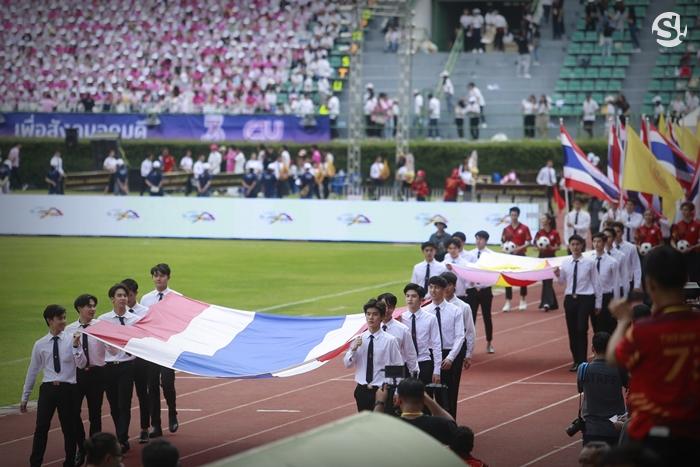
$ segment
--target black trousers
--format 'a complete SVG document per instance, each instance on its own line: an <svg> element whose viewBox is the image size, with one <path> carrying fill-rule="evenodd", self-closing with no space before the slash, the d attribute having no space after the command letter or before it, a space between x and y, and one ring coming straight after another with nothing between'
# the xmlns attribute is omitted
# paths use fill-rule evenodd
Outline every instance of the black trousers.
<svg viewBox="0 0 700 467"><path fill-rule="evenodd" d="M434 368L434 363L432 359L430 360L420 361L418 362L419 366L419 374L418 378L426 385L427 385L432 383L432 379Z"/></svg>
<svg viewBox="0 0 700 467"><path fill-rule="evenodd" d="M458 136L460 139L464 137L464 119L462 118L455 118L455 123L457 128L457 132Z"/></svg>
<svg viewBox="0 0 700 467"><path fill-rule="evenodd" d="M75 461L76 447L75 429L76 421L75 398L76 384L62 383L56 385L49 383L44 383L40 386L38 402L35 431L33 436L32 451L30 457L30 466L37 467L42 465L48 438L48 434L54 413L58 411L59 420L64 439L64 448L66 457L63 463L64 467L73 466Z"/></svg>
<svg viewBox="0 0 700 467"><path fill-rule="evenodd" d="M77 418L76 437L77 446L78 450L83 451L86 435L82 421L81 410L83 399L87 399L89 423L89 436L102 431L102 407L104 395L104 367L92 367L86 370L77 369L77 383L75 392L76 400L76 414Z"/></svg>
<svg viewBox="0 0 700 467"><path fill-rule="evenodd" d="M467 290L467 301L472 311L472 315L474 323L476 326L477 314L479 305L481 306L481 310L484 323L486 338L488 342L492 341L493 335L493 329L491 311L493 296L491 287L487 287L481 289L471 288Z"/></svg>
<svg viewBox="0 0 700 467"><path fill-rule="evenodd" d="M441 370L441 383L447 386L448 398L448 412L456 419L457 404L459 389L459 385L461 380L462 366L466 352L466 342L463 342L462 348L453 362L450 370ZM443 361L449 355L450 350L443 349L442 353Z"/></svg>
<svg viewBox="0 0 700 467"><path fill-rule="evenodd" d="M160 403L160 389L162 388L164 397L168 408L169 414L176 414L176 403L175 380L174 370L154 364L150 364L148 390L151 418L151 423L153 427L160 428L162 424L161 420Z"/></svg>
<svg viewBox="0 0 700 467"><path fill-rule="evenodd" d="M542 285L541 300L539 308L544 308L547 304L550 310L558 310L558 302L554 291L553 284L553 279L543 280Z"/></svg>
<svg viewBox="0 0 700 467"><path fill-rule="evenodd" d="M595 333L603 331L612 334L616 327L617 323L616 319L612 315L609 309L609 304L613 297L613 292L608 293L604 293L602 297L602 305L600 313L597 315L594 313L591 314L591 324L593 328L593 332Z"/></svg>
<svg viewBox="0 0 700 467"><path fill-rule="evenodd" d="M547 186L546 191L547 206L547 210L548 212L553 214L553 208L552 204L553 192L554 188L551 186Z"/></svg>
<svg viewBox="0 0 700 467"><path fill-rule="evenodd" d="M11 167L10 176L10 185L11 189L20 189L22 188L23 184L20 172L19 167Z"/></svg>
<svg viewBox="0 0 700 467"><path fill-rule="evenodd" d="M365 410L373 411L374 409L377 388L369 388L365 385L357 384L354 393L354 397L356 401L358 412ZM392 403L389 400L388 403Z"/></svg>
<svg viewBox="0 0 700 467"><path fill-rule="evenodd" d="M505 296L507 300L512 300L513 296L512 287L506 287L505 290ZM526 286L524 287L520 287L520 296L522 297L526 297L527 295L527 288Z"/></svg>
<svg viewBox="0 0 700 467"><path fill-rule="evenodd" d="M105 391L110 407L110 411L114 424L117 437L120 443L124 443L128 441L129 435L129 428L131 417L131 405L134 381L134 361L127 361L116 364L107 363L105 369Z"/></svg>
<svg viewBox="0 0 700 467"><path fill-rule="evenodd" d="M570 349L574 363L579 364L587 361L588 325L589 315L593 312L595 304L595 295L579 295L575 298L571 295L566 295L564 303L565 315Z"/></svg>
<svg viewBox="0 0 700 467"><path fill-rule="evenodd" d="M141 430L147 430L151 426L150 421L151 416L149 394L148 388L149 382L150 362L137 358L134 362L134 384L139 404L140 424Z"/></svg>

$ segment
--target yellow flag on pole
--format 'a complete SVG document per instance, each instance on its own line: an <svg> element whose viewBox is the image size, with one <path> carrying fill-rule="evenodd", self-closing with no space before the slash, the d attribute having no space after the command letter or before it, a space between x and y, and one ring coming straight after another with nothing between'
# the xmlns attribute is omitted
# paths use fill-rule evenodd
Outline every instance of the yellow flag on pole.
<svg viewBox="0 0 700 467"><path fill-rule="evenodd" d="M674 127L674 132L681 150L687 158L694 162L696 162L698 158L698 153L700 150L700 142L690 130L684 126L675 124Z"/></svg>
<svg viewBox="0 0 700 467"><path fill-rule="evenodd" d="M663 113L661 113L659 117L658 126L657 124L659 132L666 138L670 140L670 136L667 125L665 121L665 118Z"/></svg>
<svg viewBox="0 0 700 467"><path fill-rule="evenodd" d="M622 182L622 189L659 195L662 199L663 214L669 219L675 219L676 201L684 198L684 191L673 175L664 169L647 147L643 144L636 132L628 125L626 131L627 137Z"/></svg>

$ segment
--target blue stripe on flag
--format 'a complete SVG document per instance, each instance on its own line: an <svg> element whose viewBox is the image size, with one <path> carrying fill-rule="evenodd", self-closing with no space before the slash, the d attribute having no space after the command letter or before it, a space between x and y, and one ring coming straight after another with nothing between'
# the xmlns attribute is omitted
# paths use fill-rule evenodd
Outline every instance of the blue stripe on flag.
<svg viewBox="0 0 700 467"><path fill-rule="evenodd" d="M619 191L606 179L604 180L597 176L597 174L590 171L583 164L573 147L567 145L563 145L563 148L565 156L565 162L564 164L567 168L580 171L591 178L596 183L595 188L601 189L606 194L613 199L619 198Z"/></svg>
<svg viewBox="0 0 700 467"><path fill-rule="evenodd" d="M327 333L342 327L346 317L294 317L256 313L253 321L228 344L210 356L187 352L183 352L173 365L176 369L204 376L235 377L268 376L275 372L303 363L309 352L322 341Z"/></svg>

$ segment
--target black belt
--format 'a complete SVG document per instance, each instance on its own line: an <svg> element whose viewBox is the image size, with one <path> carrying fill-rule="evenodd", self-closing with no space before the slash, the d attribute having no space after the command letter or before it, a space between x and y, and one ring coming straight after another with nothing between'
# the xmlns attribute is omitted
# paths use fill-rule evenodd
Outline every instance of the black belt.
<svg viewBox="0 0 700 467"><path fill-rule="evenodd" d="M376 391L379 387L380 386L375 386L368 384L359 384L358 382L357 386L362 389L365 390L372 391Z"/></svg>
<svg viewBox="0 0 700 467"><path fill-rule="evenodd" d="M93 369L98 369L105 368L102 366L88 366L90 367L82 368L83 369L79 368L77 370L79 371L88 372Z"/></svg>
<svg viewBox="0 0 700 467"><path fill-rule="evenodd" d="M595 295L591 294L570 294L566 295L574 299L582 298L587 297L592 297Z"/></svg>
<svg viewBox="0 0 700 467"><path fill-rule="evenodd" d="M74 383L65 382L55 381L51 381L49 382L45 382L41 384L46 385L58 386L76 384Z"/></svg>
<svg viewBox="0 0 700 467"><path fill-rule="evenodd" d="M114 361L106 362L106 365L110 365L114 366L118 365L123 364L133 363L134 360L130 360L126 361Z"/></svg>

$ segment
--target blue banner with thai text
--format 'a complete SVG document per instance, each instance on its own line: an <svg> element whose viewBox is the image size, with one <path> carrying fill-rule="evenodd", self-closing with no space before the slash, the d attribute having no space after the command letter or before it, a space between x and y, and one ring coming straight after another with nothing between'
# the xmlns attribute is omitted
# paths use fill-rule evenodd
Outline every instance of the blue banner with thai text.
<svg viewBox="0 0 700 467"><path fill-rule="evenodd" d="M88 138L95 134L108 132L120 134L123 140L173 139L184 140L197 140L209 142L228 141L252 141L267 142L284 141L306 143L330 140L329 118L325 116L317 116L305 119L291 115L233 115L211 114L183 114L159 115L157 124L149 120L146 114L122 114L40 113L13 112L3 114L5 121L0 124L0 136L11 137L29 137L64 138L66 129L71 128L77 129L79 138Z"/></svg>

